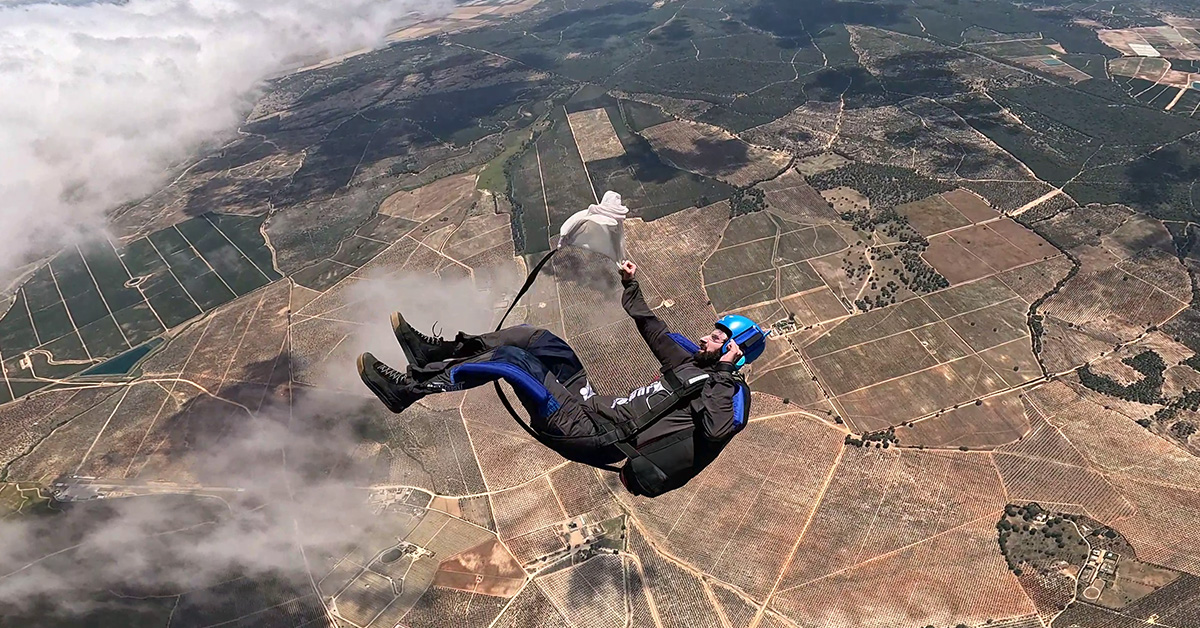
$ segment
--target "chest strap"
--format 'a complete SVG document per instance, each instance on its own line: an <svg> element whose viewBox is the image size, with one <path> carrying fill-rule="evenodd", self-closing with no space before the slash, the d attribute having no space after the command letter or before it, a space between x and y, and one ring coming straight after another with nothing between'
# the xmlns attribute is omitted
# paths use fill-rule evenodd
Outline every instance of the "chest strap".
<svg viewBox="0 0 1200 628"><path fill-rule="evenodd" d="M685 403L689 403L703 388L711 377L706 373L701 373L684 381L673 371L667 371L662 374L662 380L666 385L670 394L657 402L640 415L624 425L617 427L622 438L614 444L627 458L632 459L641 455L632 444L639 435Z"/></svg>

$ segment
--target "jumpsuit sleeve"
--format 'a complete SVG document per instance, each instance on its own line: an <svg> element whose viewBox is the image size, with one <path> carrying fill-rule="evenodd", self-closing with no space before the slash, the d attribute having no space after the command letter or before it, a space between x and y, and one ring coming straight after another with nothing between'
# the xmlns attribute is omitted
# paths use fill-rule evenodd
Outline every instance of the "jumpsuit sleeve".
<svg viewBox="0 0 1200 628"><path fill-rule="evenodd" d="M733 398L740 386L734 375L732 366L722 362L717 368L703 388L701 396L703 410L699 426L707 440L720 441L729 438L736 429L736 419Z"/></svg>
<svg viewBox="0 0 1200 628"><path fill-rule="evenodd" d="M655 316L646 303L636 280L625 280L622 304L629 316L634 319L639 332L664 369L676 368L691 359L692 355L677 344L669 335L669 330L665 323Z"/></svg>

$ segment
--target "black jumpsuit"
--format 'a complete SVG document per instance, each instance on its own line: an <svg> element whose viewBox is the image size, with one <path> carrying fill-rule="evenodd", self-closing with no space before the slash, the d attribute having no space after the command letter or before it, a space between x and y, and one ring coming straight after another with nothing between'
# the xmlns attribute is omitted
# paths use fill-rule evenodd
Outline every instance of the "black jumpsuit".
<svg viewBox="0 0 1200 628"><path fill-rule="evenodd" d="M418 379L437 384L444 390L462 390L502 378L511 384L530 416L531 425L545 443L570 460L597 466L617 463L625 457L613 444L616 436L610 426L626 424L645 413L658 400L669 394L657 380L622 397L595 394L580 361L568 345L548 330L521 325L478 336L459 335L471 357L430 364L416 371ZM733 397L738 388L732 364L720 362L704 370L711 375L695 403L682 405L639 434L633 445L637 448L694 427L700 450L712 443L712 455L696 455L697 464L708 464L737 429ZM637 281L629 280L624 282L623 306L635 322L638 330L665 372L694 361L694 357L669 336L668 327L647 307Z"/></svg>

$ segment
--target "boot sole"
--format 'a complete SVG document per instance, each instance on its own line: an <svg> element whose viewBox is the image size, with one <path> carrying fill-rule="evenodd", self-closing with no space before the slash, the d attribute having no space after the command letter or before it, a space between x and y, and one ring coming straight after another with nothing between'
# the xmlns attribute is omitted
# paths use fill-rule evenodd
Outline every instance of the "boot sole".
<svg viewBox="0 0 1200 628"><path fill-rule="evenodd" d="M368 374L370 373L370 366L367 362L368 358L375 359L368 353L363 353L358 356L356 363L360 377L363 382L374 395L393 413L400 413L408 407L398 407L387 399L375 385L371 380Z"/></svg>
<svg viewBox="0 0 1200 628"><path fill-rule="evenodd" d="M419 364L412 351L402 336L401 329L407 326L400 312L393 312L391 315L391 323L394 335L404 354L408 364L415 367L419 367L424 365Z"/></svg>

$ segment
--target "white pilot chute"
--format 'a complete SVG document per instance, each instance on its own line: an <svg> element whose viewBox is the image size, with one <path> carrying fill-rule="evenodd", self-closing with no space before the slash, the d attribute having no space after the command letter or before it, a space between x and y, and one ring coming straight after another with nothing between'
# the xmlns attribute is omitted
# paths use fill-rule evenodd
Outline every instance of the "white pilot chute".
<svg viewBox="0 0 1200 628"><path fill-rule="evenodd" d="M599 203L590 205L587 209L579 211L566 220L561 229L558 247L570 246L589 250L619 262L624 259L624 236L623 223L629 211L622 203L621 195L613 191L607 191Z"/></svg>

